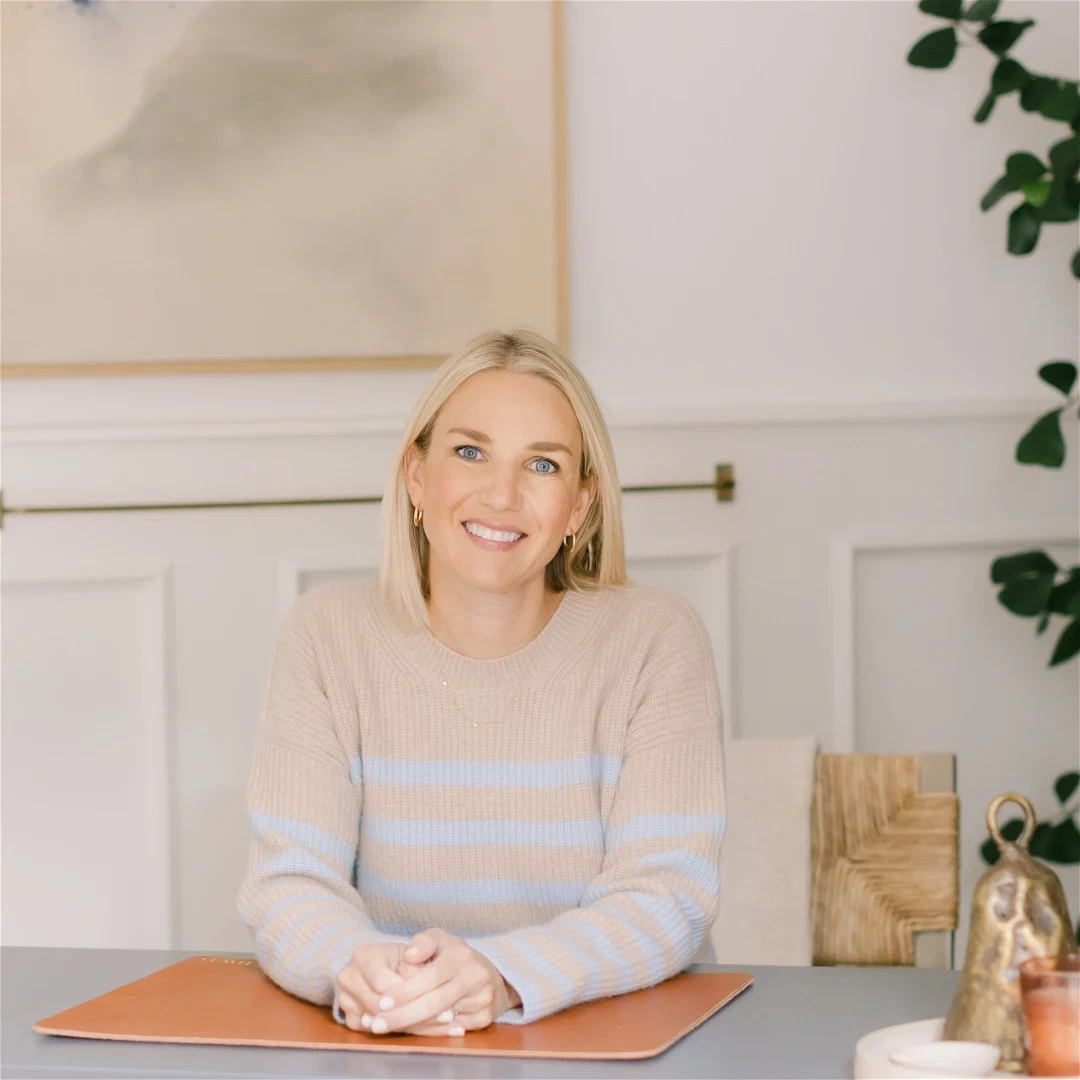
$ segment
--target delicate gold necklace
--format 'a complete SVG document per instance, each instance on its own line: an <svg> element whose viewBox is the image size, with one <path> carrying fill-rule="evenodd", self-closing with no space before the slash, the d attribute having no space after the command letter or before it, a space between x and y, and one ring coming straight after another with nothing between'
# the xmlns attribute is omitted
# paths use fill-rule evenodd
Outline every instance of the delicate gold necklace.
<svg viewBox="0 0 1080 1080"><path fill-rule="evenodd" d="M457 697L445 676L441 681L441 685L448 693L456 710L461 718L475 728L479 726L477 722L467 715L461 706ZM541 634L565 598L562 594L559 598L540 631ZM520 702L521 696L520 690L509 702L509 706L515 706ZM501 714L498 719L499 724L503 719Z"/></svg>
<svg viewBox="0 0 1080 1080"><path fill-rule="evenodd" d="M441 680L442 687L446 690L449 695L452 702L460 717L474 728L478 727L477 722L467 715L462 708L458 699L453 689L445 678ZM508 707L516 706L520 701L521 695L520 691L508 701ZM500 714L497 722L502 723L504 716Z"/></svg>

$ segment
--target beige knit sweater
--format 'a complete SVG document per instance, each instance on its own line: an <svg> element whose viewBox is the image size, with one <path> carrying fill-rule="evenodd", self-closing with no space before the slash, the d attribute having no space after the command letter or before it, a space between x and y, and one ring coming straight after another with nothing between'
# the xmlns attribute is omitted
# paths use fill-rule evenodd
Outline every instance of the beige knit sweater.
<svg viewBox="0 0 1080 1080"><path fill-rule="evenodd" d="M567 593L540 635L510 655L486 661L451 651L428 631L401 630L382 613L371 583L324 585L303 596L284 620L266 692L248 792L252 836L249 869L237 900L263 970L280 986L305 999L337 1009L335 976L360 944L381 939L404 940L424 928L446 927L488 957L521 997L522 1005L497 1019L525 1023L576 1003L652 985L688 966L716 913L719 891L718 863L725 808L717 678L707 634L695 609L672 593L639 586Z"/></svg>

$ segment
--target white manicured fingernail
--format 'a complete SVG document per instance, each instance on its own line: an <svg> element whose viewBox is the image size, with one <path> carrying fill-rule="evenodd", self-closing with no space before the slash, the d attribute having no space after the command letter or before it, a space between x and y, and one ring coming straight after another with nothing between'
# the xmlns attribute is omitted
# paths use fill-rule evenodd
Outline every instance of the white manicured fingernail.
<svg viewBox="0 0 1080 1080"><path fill-rule="evenodd" d="M388 1026L386 1020L378 1016L373 1022L371 1028L372 1032L379 1034L387 1032Z"/></svg>
<svg viewBox="0 0 1080 1080"><path fill-rule="evenodd" d="M361 1018L360 1023L363 1028L368 1029L372 1026L372 1018L370 1014L364 1013Z"/></svg>
<svg viewBox="0 0 1080 1080"><path fill-rule="evenodd" d="M394 1008L394 999L388 995L384 995L379 1002L379 1009L384 1011Z"/></svg>
<svg viewBox="0 0 1080 1080"><path fill-rule="evenodd" d="M437 1016L437 1022L448 1023L454 1019L454 1012L452 1009L448 1009Z"/></svg>
<svg viewBox="0 0 1080 1080"><path fill-rule="evenodd" d="M464 1028L459 1025L454 1025L449 1028L448 1033L450 1036L459 1037L464 1035Z"/></svg>

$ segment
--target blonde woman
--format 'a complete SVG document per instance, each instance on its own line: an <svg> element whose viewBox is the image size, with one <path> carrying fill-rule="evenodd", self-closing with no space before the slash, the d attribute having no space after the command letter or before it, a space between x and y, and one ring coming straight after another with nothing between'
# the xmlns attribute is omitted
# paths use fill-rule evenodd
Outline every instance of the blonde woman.
<svg viewBox="0 0 1080 1080"><path fill-rule="evenodd" d="M339 1022L359 1031L463 1037L494 1022L526 1023L580 1002L656 984L691 963L717 911L719 847L725 823L718 685L707 633L694 608L671 593L626 582L619 486L607 428L586 379L550 342L529 332L483 334L443 365L412 413L382 503L383 562L376 582L323 585L302 597L284 621L266 693L248 795L253 836L249 872L237 900L263 969L280 987L332 1010Z"/></svg>

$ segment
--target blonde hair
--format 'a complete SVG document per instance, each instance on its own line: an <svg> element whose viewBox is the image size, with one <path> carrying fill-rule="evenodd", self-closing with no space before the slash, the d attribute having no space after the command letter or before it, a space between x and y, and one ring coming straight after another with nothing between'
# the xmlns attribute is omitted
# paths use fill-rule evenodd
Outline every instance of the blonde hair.
<svg viewBox="0 0 1080 1080"><path fill-rule="evenodd" d="M473 339L464 349L444 362L414 408L393 463L383 497L380 518L384 556L377 577L379 595L389 611L411 628L429 627L426 603L428 596L427 564L429 544L422 527L413 526L413 509L406 485L406 451L414 444L421 455L428 453L434 423L447 399L466 380L478 372L489 370L538 376L561 390L574 410L582 436L581 483L595 482L594 498L570 552L563 545L545 568L545 586L552 591L584 591L626 584L626 571L620 488L609 433L594 394L579 370L549 341L537 333L519 330L509 333L487 332Z"/></svg>

